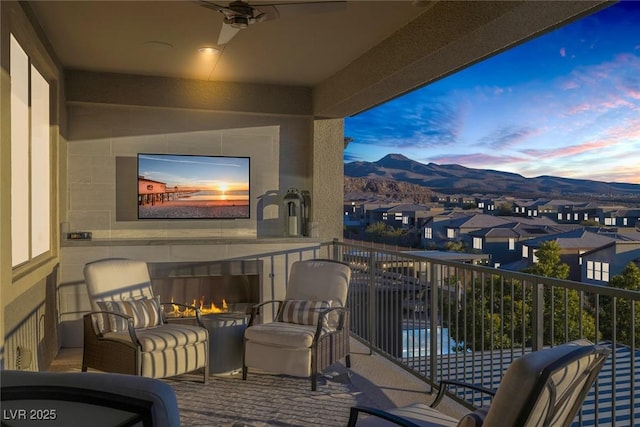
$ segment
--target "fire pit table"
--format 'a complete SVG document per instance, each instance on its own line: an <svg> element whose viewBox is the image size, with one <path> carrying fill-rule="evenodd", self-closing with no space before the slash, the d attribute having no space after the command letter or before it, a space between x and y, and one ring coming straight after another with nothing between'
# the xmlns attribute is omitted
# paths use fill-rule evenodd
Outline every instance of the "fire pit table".
<svg viewBox="0 0 640 427"><path fill-rule="evenodd" d="M249 320L249 315L242 313L220 313L218 314L206 314L201 316L202 322L209 332L210 347L209 350L209 360L210 374L230 374L241 369L242 365L243 349L243 336Z"/></svg>

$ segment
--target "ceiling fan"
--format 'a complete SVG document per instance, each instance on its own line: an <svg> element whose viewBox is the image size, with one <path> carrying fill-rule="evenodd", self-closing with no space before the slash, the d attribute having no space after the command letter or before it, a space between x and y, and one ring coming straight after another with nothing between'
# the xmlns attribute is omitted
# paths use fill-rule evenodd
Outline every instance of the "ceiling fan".
<svg viewBox="0 0 640 427"><path fill-rule="evenodd" d="M283 15L295 15L325 12L343 9L346 5L346 1L336 1L332 0L324 1L308 1L273 3L261 3L256 6L251 6L247 2L240 0L233 1L226 6L219 5L205 0L200 1L201 6L220 12L224 15L223 23L218 38L218 45L227 44L241 29L247 28L251 25L260 22L276 19Z"/></svg>

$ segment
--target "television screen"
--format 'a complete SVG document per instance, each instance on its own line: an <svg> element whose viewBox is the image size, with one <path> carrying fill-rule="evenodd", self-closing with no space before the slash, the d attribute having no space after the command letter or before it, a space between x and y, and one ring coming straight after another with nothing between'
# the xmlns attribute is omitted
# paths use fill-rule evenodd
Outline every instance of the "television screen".
<svg viewBox="0 0 640 427"><path fill-rule="evenodd" d="M160 154L150 154L140 153L137 160L138 170L138 219L233 219L250 217L250 158L244 157Z"/></svg>

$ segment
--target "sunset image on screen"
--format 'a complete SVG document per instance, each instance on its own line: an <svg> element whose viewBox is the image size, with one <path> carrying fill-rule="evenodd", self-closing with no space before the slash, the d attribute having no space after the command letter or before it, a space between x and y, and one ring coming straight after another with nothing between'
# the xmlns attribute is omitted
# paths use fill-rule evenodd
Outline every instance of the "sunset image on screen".
<svg viewBox="0 0 640 427"><path fill-rule="evenodd" d="M233 157L155 154L138 154L138 217L142 219L198 219L249 218L250 174L249 170L250 159L246 157Z"/></svg>

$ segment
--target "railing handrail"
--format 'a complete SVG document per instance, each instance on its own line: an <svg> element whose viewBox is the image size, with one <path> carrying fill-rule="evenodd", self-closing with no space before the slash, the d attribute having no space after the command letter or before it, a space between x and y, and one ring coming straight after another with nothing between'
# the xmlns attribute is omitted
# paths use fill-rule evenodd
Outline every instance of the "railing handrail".
<svg viewBox="0 0 640 427"><path fill-rule="evenodd" d="M466 263L458 261L448 260L398 251L374 248L369 246L333 241L321 245L333 245L356 249L360 249L366 252L371 251L392 256L400 256L418 262L430 262L436 264L462 268L480 273L495 275L511 279L520 280L532 283L542 284L547 286L562 287L588 293L594 293L606 296L624 298L636 301L640 301L640 292L631 290L622 289L606 286L590 284L569 280L539 276L527 273L498 269L491 267Z"/></svg>

